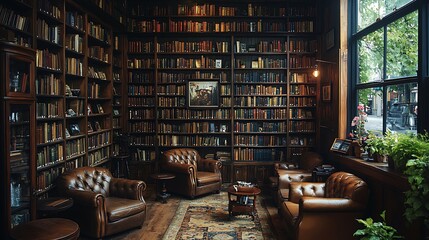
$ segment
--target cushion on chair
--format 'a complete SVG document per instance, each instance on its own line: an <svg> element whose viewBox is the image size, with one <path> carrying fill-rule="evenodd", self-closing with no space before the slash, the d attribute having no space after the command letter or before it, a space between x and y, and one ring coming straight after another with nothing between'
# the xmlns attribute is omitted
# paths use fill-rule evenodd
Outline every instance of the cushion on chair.
<svg viewBox="0 0 429 240"><path fill-rule="evenodd" d="M206 172L200 171L196 173L197 181L197 185L200 186L201 186L213 183L219 182L219 174L211 172Z"/></svg>
<svg viewBox="0 0 429 240"><path fill-rule="evenodd" d="M127 199L114 197L110 197L105 199L107 215L109 219L109 222L112 222L123 219L130 216L137 214L145 210L147 205L143 202L138 200Z"/></svg>

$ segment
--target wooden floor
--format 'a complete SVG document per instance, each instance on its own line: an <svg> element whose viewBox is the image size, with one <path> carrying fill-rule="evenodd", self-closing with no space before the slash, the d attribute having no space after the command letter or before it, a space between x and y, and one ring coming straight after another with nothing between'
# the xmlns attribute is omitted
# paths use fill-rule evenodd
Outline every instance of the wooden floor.
<svg viewBox="0 0 429 240"><path fill-rule="evenodd" d="M164 204L157 201L156 202L153 185L149 184L145 195L145 199L147 203L147 216L142 228L140 229L133 229L110 237L105 239L114 240L124 239L129 240L153 240L162 239L162 238L170 223L178 207L181 197L177 196L173 196ZM270 215L270 224L272 228L272 231L278 240L286 240L286 233L282 224L284 224L278 216L277 209L272 200L270 194L263 192L264 198L263 204L265 204ZM85 240L87 239L83 236L78 239Z"/></svg>

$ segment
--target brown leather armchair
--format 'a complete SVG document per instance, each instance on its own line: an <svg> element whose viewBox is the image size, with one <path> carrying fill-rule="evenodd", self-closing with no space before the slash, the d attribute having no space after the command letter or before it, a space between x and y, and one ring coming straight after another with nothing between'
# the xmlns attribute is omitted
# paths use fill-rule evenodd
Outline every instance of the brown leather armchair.
<svg viewBox="0 0 429 240"><path fill-rule="evenodd" d="M171 192L187 196L191 198L204 194L212 192L220 192L221 185L222 181L220 169L221 169L221 162L216 160L207 159L201 158L197 151L195 149L187 148L180 148L176 149L171 149L164 152L161 161L160 168L161 166L161 171L175 174L176 178L172 181L167 181L166 183L168 191Z"/></svg>
<svg viewBox="0 0 429 240"><path fill-rule="evenodd" d="M80 167L60 175L57 181L57 189L59 194L64 196L73 198L74 202L73 207L66 212L67 216L78 223L82 234L94 238L100 238L120 232L135 227L141 228L146 216L146 204L143 195L147 185L142 181L117 178L113 178L109 170L99 167Z"/></svg>
<svg viewBox="0 0 429 240"><path fill-rule="evenodd" d="M290 183L289 201L283 201L279 208L279 214L284 218L289 233L291 233L293 239L302 240L312 240L316 239L339 240L354 239L353 234L359 227L356 218L362 218L365 216L369 192L367 184L361 179L349 173L343 172L335 172L327 179L326 183L304 182L294 182Z"/></svg>
<svg viewBox="0 0 429 240"><path fill-rule="evenodd" d="M289 183L294 182L312 181L312 172L314 168L323 164L323 160L321 156L317 153L313 152L304 152L299 159L298 166L292 166L282 163L275 164L275 168L277 180L277 196L274 196L274 199L280 203L284 200L287 200L289 195Z"/></svg>

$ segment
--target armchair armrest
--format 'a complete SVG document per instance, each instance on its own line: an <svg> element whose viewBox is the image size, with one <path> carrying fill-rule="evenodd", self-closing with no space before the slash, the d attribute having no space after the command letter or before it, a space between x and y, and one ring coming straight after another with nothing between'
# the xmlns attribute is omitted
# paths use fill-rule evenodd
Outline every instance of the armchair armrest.
<svg viewBox="0 0 429 240"><path fill-rule="evenodd" d="M293 202L298 204L301 198L304 197L323 197L324 193L325 183L313 182L291 182L290 184L289 197L289 201Z"/></svg>
<svg viewBox="0 0 429 240"><path fill-rule="evenodd" d="M83 206L92 207L97 207L101 204L100 203L104 202L104 197L102 194L89 191L73 190L69 189L65 191L65 194L69 197L73 198L74 202L74 204L78 204Z"/></svg>
<svg viewBox="0 0 429 240"><path fill-rule="evenodd" d="M134 199L137 200L144 201L143 195L145 190L146 190L146 186L145 182L137 180L133 180L121 178L112 178L109 187L110 191L110 195L122 198Z"/></svg>
<svg viewBox="0 0 429 240"><path fill-rule="evenodd" d="M220 172L221 166L222 168L222 164L220 161L212 159L206 159L202 158L197 162L199 170L211 172L215 172L216 173Z"/></svg>
<svg viewBox="0 0 429 240"><path fill-rule="evenodd" d="M353 212L358 211L364 209L363 205L357 202L350 199L342 198L332 198L310 197L302 197L299 202L300 206L300 210L306 212Z"/></svg>

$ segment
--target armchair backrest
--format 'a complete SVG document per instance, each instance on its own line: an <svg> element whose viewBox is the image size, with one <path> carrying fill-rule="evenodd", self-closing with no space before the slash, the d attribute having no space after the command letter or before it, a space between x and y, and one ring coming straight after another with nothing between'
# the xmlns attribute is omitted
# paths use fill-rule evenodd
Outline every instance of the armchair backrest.
<svg viewBox="0 0 429 240"><path fill-rule="evenodd" d="M332 198L345 198L350 199L359 203L366 205L368 197L368 186L363 180L356 176L350 173L342 172L336 172L331 175L327 180L325 186L325 197Z"/></svg>
<svg viewBox="0 0 429 240"><path fill-rule="evenodd" d="M108 169L100 167L91 167L87 166L73 169L61 175L58 180L58 185L66 188L72 190L91 191L95 193L99 193L107 197L109 196L109 187L112 175Z"/></svg>
<svg viewBox="0 0 429 240"><path fill-rule="evenodd" d="M323 164L323 160L320 154L319 154L315 152L307 151L309 152L304 152L301 156L299 162L299 168L302 169L309 171L313 171L315 167L319 166Z"/></svg>
<svg viewBox="0 0 429 240"><path fill-rule="evenodd" d="M197 163L200 159L200 155L198 153L195 149L187 148L178 148L176 149L172 149L168 150L163 153L163 160L167 162L185 164L191 164L198 168Z"/></svg>

